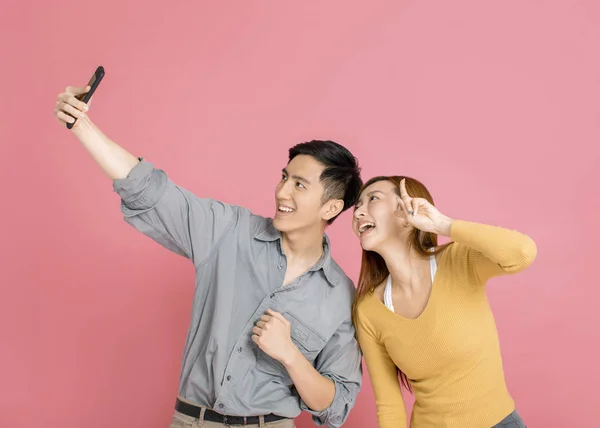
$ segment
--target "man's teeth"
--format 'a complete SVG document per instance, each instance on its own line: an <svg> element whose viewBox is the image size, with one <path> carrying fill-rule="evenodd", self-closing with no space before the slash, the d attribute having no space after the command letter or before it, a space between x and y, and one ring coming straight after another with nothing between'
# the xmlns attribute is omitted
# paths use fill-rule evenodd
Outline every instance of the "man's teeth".
<svg viewBox="0 0 600 428"><path fill-rule="evenodd" d="M361 234L365 232L367 230L371 229L375 227L374 223L365 223L360 226L359 231Z"/></svg>
<svg viewBox="0 0 600 428"><path fill-rule="evenodd" d="M292 212L294 212L294 210L288 207L282 206L278 207L279 211L291 213Z"/></svg>

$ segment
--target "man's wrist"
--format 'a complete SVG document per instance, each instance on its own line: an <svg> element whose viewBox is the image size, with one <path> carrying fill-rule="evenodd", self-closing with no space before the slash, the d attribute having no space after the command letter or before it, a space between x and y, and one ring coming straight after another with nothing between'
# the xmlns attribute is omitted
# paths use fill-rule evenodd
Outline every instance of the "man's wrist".
<svg viewBox="0 0 600 428"><path fill-rule="evenodd" d="M284 366L288 370L292 368L304 357L296 345L292 343L290 350L284 358L280 361Z"/></svg>
<svg viewBox="0 0 600 428"><path fill-rule="evenodd" d="M92 129L91 122L88 117L87 115L82 118L77 120L72 129L72 131L76 134L81 134L86 132L90 132Z"/></svg>

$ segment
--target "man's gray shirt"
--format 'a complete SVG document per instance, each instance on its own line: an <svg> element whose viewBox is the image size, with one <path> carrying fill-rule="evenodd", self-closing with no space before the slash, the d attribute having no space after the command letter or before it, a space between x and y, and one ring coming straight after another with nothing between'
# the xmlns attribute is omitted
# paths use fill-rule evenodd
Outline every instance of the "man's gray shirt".
<svg viewBox="0 0 600 428"><path fill-rule="evenodd" d="M344 423L354 403L362 382L361 356L351 318L351 305L356 291L353 283L331 257L328 238L324 237L324 254L314 267L290 284L282 288L286 267L286 258L281 247L281 234L273 227L272 220L252 214L249 210L207 198L200 198L170 181L164 171L154 168L151 163L141 159L125 179L114 180L114 188L121 198L121 206L126 222L167 248L192 260L196 271L196 284L190 325L183 354L179 394L192 402L211 408L225 415L246 416L273 414L294 418L303 410L309 411L317 424L338 427ZM251 339L253 327L268 308L281 313L291 324L291 338L302 353L322 375L335 383L335 398L330 407L322 412L311 411L300 398L284 366L264 353Z"/></svg>

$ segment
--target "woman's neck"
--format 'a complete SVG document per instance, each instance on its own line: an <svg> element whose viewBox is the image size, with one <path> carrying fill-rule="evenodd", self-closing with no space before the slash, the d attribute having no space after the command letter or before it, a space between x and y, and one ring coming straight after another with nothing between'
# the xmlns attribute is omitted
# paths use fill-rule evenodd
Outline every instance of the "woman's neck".
<svg viewBox="0 0 600 428"><path fill-rule="evenodd" d="M377 251L383 258L386 264L392 278L392 283L394 287L399 287L405 289L413 289L417 284L416 278L420 277L420 275L427 257L421 254L414 246L410 244L408 240L402 240L398 239L393 242L388 243L385 247Z"/></svg>

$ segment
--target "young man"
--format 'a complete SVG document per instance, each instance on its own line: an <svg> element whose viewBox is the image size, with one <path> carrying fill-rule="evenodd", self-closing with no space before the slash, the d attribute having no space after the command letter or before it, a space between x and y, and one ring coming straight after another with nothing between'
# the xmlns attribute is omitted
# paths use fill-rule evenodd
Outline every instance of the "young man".
<svg viewBox="0 0 600 428"><path fill-rule="evenodd" d="M87 107L73 96L85 92L85 88L68 88L58 98L54 113L61 124L76 121L73 132L108 176L114 181L114 189L120 195L122 211L127 222L165 247L192 260L196 270L196 285L191 322L183 357L179 391L172 426L210 426L252 425L284 428L293 427L293 420L303 410L310 412L318 425L340 427L347 419L361 385L361 356L351 319L351 306L355 291L353 284L331 257L329 242L323 231L340 213L354 205L362 184L357 161L345 147L330 141L310 141L289 149L289 160L275 191L275 214L273 219L260 217L243 208L196 196L172 183L163 171L154 168L152 164L131 154L106 137L86 116Z"/></svg>

